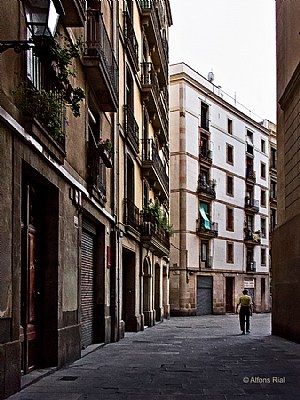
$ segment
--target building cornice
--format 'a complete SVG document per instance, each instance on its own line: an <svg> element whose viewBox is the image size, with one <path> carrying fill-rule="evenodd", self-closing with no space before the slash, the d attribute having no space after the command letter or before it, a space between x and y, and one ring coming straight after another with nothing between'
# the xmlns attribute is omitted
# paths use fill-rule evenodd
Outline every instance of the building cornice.
<svg viewBox="0 0 300 400"><path fill-rule="evenodd" d="M227 102L211 90L192 77L185 71L181 71L171 74L170 75L170 84L184 81L189 84L197 90L213 101L237 116L256 128L269 137L270 131L266 128L229 103ZM210 83L217 91L218 87ZM202 79L206 79L203 76ZM198 74L195 70L194 72Z"/></svg>

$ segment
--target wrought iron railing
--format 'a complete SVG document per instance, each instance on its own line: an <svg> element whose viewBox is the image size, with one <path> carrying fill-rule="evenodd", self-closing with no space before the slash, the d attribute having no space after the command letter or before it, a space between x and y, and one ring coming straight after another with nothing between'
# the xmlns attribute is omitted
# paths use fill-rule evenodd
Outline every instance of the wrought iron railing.
<svg viewBox="0 0 300 400"><path fill-rule="evenodd" d="M246 179L254 181L256 180L256 173L253 169L253 167L247 167L246 170Z"/></svg>
<svg viewBox="0 0 300 400"><path fill-rule="evenodd" d="M89 187L96 191L102 201L107 201L106 184L106 168L104 164L101 159L99 149L96 143L95 138L91 130L89 130L88 155L88 179Z"/></svg>
<svg viewBox="0 0 300 400"><path fill-rule="evenodd" d="M149 213L145 211L144 211L142 212L141 213L141 232L142 236L149 236L154 238L164 246L168 249L170 247L170 243L169 236L166 231L161 227L158 224L154 217Z"/></svg>
<svg viewBox="0 0 300 400"><path fill-rule="evenodd" d="M156 101L161 119L162 125L166 133L168 129L168 107L166 101L167 100L166 96L165 91L161 92L159 86L158 78L153 65L151 62L145 62L141 64L142 71L141 78L141 82L142 86L147 86L151 85Z"/></svg>
<svg viewBox="0 0 300 400"><path fill-rule="evenodd" d="M256 272L256 262L254 261L249 261L251 262L247 262L246 267L246 272Z"/></svg>
<svg viewBox="0 0 300 400"><path fill-rule="evenodd" d="M107 32L105 26L102 16L99 10L89 9L87 11L87 38L86 42L85 55L90 56L99 56L105 68L107 76L109 80L111 88L113 91L116 98L118 97L118 65L114 55L114 52Z"/></svg>
<svg viewBox="0 0 300 400"><path fill-rule="evenodd" d="M126 44L132 59L134 65L136 69L137 70L138 70L139 64L138 43L134 30L133 24L130 16L128 12L129 11L124 11L124 33Z"/></svg>
<svg viewBox="0 0 300 400"><path fill-rule="evenodd" d="M204 161L206 161L210 163L212 162L212 151L208 149L204 148L200 148L199 158Z"/></svg>
<svg viewBox="0 0 300 400"><path fill-rule="evenodd" d="M261 233L259 231L255 232L254 232L250 229L245 229L244 235L244 239L245 241L249 241L258 244L260 244L261 240Z"/></svg>
<svg viewBox="0 0 300 400"><path fill-rule="evenodd" d="M204 193L215 197L216 196L215 187L217 185L213 184L208 184L202 181L201 178L200 178L198 182L198 187L197 189L198 193Z"/></svg>
<svg viewBox="0 0 300 400"><path fill-rule="evenodd" d="M201 217L200 220L197 220L197 232L200 233L204 233L209 234L215 237L219 236L218 235L218 223L214 222L210 222L210 224L209 228L206 227L203 219Z"/></svg>
<svg viewBox="0 0 300 400"><path fill-rule="evenodd" d="M136 153L139 153L139 127L135 119L133 111L129 105L125 105L124 108L124 128L125 134L127 138L130 142L133 148Z"/></svg>
<svg viewBox="0 0 300 400"><path fill-rule="evenodd" d="M142 139L142 161L152 161L153 163L153 167L156 173L164 187L165 191L168 192L169 190L169 178L166 171L166 165L164 165L159 155L159 152L155 143L153 139Z"/></svg>
<svg viewBox="0 0 300 400"><path fill-rule="evenodd" d="M251 197L247 196L245 198L245 208L253 209L254 211L258 211L259 209L259 200L253 199Z"/></svg>
<svg viewBox="0 0 300 400"><path fill-rule="evenodd" d="M157 39L159 48L160 46L161 52L161 61L162 67L164 71L165 76L169 76L168 75L169 51L167 39L163 38L160 33L162 28L161 23L162 19L159 13L163 12L156 7L155 6L157 2L148 0L140 0L140 4L142 9L151 9L151 13L155 32L157 33Z"/></svg>
<svg viewBox="0 0 300 400"><path fill-rule="evenodd" d="M126 198L124 200L124 223L132 227L139 232L140 228L140 213L139 209L130 199Z"/></svg>

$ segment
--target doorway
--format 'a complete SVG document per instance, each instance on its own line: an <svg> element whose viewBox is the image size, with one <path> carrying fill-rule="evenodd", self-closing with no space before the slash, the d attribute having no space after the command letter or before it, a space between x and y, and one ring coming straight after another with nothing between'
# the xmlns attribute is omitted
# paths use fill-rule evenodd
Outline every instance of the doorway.
<svg viewBox="0 0 300 400"><path fill-rule="evenodd" d="M226 313L233 313L234 311L233 297L234 289L234 278L232 277L226 277Z"/></svg>
<svg viewBox="0 0 300 400"><path fill-rule="evenodd" d="M125 323L125 331L136 331L137 327L135 313L135 302L136 304L135 295L135 286L136 288L135 279L135 268L136 256L134 252L124 249L123 248L122 261L123 270L122 268L123 283L123 297L122 318Z"/></svg>
<svg viewBox="0 0 300 400"><path fill-rule="evenodd" d="M211 276L198 276L197 279L197 310L196 314L199 315L208 315L212 314L213 308L212 298L213 288L213 277Z"/></svg>

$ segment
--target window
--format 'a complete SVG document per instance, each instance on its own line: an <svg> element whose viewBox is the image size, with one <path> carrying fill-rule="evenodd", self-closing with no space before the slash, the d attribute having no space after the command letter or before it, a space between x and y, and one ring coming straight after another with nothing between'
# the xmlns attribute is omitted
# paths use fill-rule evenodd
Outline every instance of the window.
<svg viewBox="0 0 300 400"><path fill-rule="evenodd" d="M261 162L261 178L265 179L266 177L266 164L265 164Z"/></svg>
<svg viewBox="0 0 300 400"><path fill-rule="evenodd" d="M270 224L270 231L273 232L273 230L274 230L277 223L277 214L276 209L271 209Z"/></svg>
<svg viewBox="0 0 300 400"><path fill-rule="evenodd" d="M227 155L227 163L232 164L232 166L234 162L233 155L233 146L232 146L228 144L227 145L226 153Z"/></svg>
<svg viewBox="0 0 300 400"><path fill-rule="evenodd" d="M226 212L226 229L229 231L234 231L234 210L231 208L227 207Z"/></svg>
<svg viewBox="0 0 300 400"><path fill-rule="evenodd" d="M228 118L227 121L227 132L230 134L232 134L232 120Z"/></svg>
<svg viewBox="0 0 300 400"><path fill-rule="evenodd" d="M261 265L264 266L266 265L266 250L265 248L261 248Z"/></svg>
<svg viewBox="0 0 300 400"><path fill-rule="evenodd" d="M226 181L227 185L226 189L227 195L233 196L234 192L234 181L232 176L227 175L227 177Z"/></svg>
<svg viewBox="0 0 300 400"><path fill-rule="evenodd" d="M262 238L266 238L266 218L261 217L261 234Z"/></svg>
<svg viewBox="0 0 300 400"><path fill-rule="evenodd" d="M261 190L261 206L265 207L266 205L266 191L262 189Z"/></svg>
<svg viewBox="0 0 300 400"><path fill-rule="evenodd" d="M247 142L252 144L253 146L253 132L247 129Z"/></svg>
<svg viewBox="0 0 300 400"><path fill-rule="evenodd" d="M208 257L208 242L204 241L201 241L201 261L203 262L207 261Z"/></svg>
<svg viewBox="0 0 300 400"><path fill-rule="evenodd" d="M261 139L261 152L265 153L266 148L265 147L265 140Z"/></svg>
<svg viewBox="0 0 300 400"><path fill-rule="evenodd" d="M270 187L270 197L271 201L272 201L276 200L277 194L276 195L277 189L277 182L275 181L271 178Z"/></svg>
<svg viewBox="0 0 300 400"><path fill-rule="evenodd" d="M202 102L201 103L201 128L202 128L208 131L209 129L209 109L208 105Z"/></svg>
<svg viewBox="0 0 300 400"><path fill-rule="evenodd" d="M270 164L271 168L276 169L277 154L276 149L272 147L271 150Z"/></svg>
<svg viewBox="0 0 300 400"><path fill-rule="evenodd" d="M234 244L231 242L227 242L227 250L226 255L227 259L227 263L234 263Z"/></svg>

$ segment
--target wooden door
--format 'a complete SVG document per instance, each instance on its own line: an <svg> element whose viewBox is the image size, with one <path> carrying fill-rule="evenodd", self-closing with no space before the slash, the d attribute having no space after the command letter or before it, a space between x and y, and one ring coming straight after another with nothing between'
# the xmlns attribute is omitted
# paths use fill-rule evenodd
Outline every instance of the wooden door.
<svg viewBox="0 0 300 400"><path fill-rule="evenodd" d="M23 193L22 228L22 275L21 298L21 318L20 339L22 347L22 372L27 373L39 366L39 359L41 352L40 348L41 344L42 308L42 280L41 273L40 250L39 246L40 240L40 231L39 226L41 225L39 209L40 207L38 195L36 189L31 185L27 184L24 189Z"/></svg>

